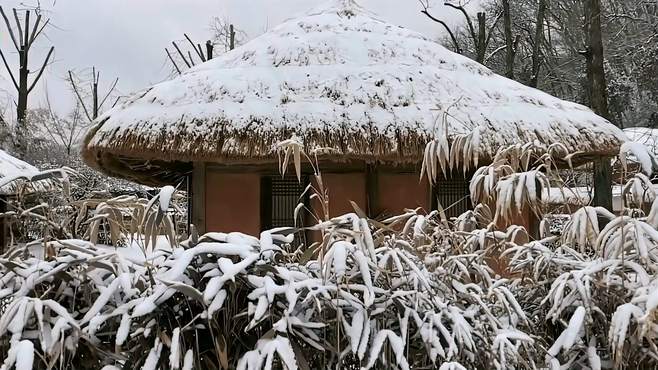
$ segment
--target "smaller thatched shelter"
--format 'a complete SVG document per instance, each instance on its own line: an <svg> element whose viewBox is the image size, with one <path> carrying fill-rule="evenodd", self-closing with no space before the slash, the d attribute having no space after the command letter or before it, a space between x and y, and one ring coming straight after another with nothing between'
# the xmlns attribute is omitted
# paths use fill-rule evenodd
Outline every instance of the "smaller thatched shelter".
<svg viewBox="0 0 658 370"><path fill-rule="evenodd" d="M480 164L487 164L501 146L535 141L545 144L561 143L578 155L573 161L581 163L616 154L625 134L584 106L567 102L498 75L474 61L450 51L421 34L383 21L351 0L334 0L322 7L280 25L235 50L189 70L178 77L133 95L128 101L103 115L86 137L83 153L87 163L109 174L148 184L176 183L188 179L193 190L193 220L200 228L257 232L266 227L289 223L303 187L278 176L275 144L296 135L308 150L330 148L331 153L320 157L325 184L329 189L332 214L351 210L350 199L374 216L398 212L404 207L431 207L435 199L456 214L469 207L467 177L462 174L446 177L433 190L417 176L426 144L438 135L436 119L445 115L449 139L479 129L481 140L473 150L479 153Z"/></svg>

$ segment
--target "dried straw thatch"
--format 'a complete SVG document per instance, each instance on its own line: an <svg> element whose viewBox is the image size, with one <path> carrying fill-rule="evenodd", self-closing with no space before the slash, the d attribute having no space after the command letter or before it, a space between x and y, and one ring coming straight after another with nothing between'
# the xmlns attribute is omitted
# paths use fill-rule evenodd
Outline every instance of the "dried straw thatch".
<svg viewBox="0 0 658 370"><path fill-rule="evenodd" d="M175 79L149 88L102 116L87 137L83 153L88 163L111 174L153 182L168 180L190 168L182 164L197 161L224 163L261 163L274 160L273 144L296 134L310 152L315 148L332 148L332 160L378 161L399 164L420 163L426 143L444 132L437 132L436 119L445 119L449 137L479 130L481 139L477 146L481 163L491 158L499 147L521 142L562 143L572 152L581 151L590 156L614 154L625 137L621 131L583 106L561 100L498 75L468 58L453 53L419 33L382 21L350 0L338 0L298 18L288 21L237 49L192 69Z"/></svg>

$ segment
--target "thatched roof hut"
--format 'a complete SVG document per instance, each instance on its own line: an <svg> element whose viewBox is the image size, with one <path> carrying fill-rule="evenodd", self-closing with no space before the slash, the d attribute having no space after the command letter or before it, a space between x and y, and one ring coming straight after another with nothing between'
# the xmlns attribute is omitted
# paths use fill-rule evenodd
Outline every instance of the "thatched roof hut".
<svg viewBox="0 0 658 370"><path fill-rule="evenodd" d="M480 158L490 158L500 146L522 142L563 143L571 150L593 155L613 154L624 139L623 133L584 106L567 102L498 75L468 58L454 53L421 34L386 22L357 5L353 0L338 0L300 17L286 22L241 47L186 72L179 77L144 90L102 116L87 138L83 153L87 162L111 175L131 178L144 182L171 182L190 169L184 164L196 161L228 163L259 163L276 160L272 144L296 134L308 148L327 147L335 150L331 160L355 159L375 162L414 163L420 160L426 143L433 138L437 106L450 112L450 130L456 134L468 132L479 126L481 133Z"/></svg>
<svg viewBox="0 0 658 370"><path fill-rule="evenodd" d="M582 105L567 102L497 75L469 58L453 53L421 34L381 20L351 0L335 0L318 9L284 23L235 50L193 68L171 81L160 83L131 97L128 101L102 115L87 136L83 152L86 162L106 173L148 184L176 183L187 178L192 195L192 222L200 229L253 232L276 226L290 226L298 220L290 219L305 185L278 177L275 144L296 135L308 151L329 147L328 153L320 157L324 186L330 188L330 215L352 211L351 200L373 217L399 212L406 207L430 208L439 204L457 215L468 208L468 174L450 174L433 188L417 179L426 143L447 132L448 140L478 130L479 140L473 140L481 164L490 161L500 147L530 141L548 145L561 142L569 151L580 152L573 163L615 154L626 137L623 132ZM446 120L437 126L437 116Z"/></svg>

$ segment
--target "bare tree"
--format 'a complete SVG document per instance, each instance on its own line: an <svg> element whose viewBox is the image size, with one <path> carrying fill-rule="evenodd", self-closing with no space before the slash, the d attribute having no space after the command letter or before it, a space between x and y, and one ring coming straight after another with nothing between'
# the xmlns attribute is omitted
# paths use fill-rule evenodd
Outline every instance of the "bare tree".
<svg viewBox="0 0 658 370"><path fill-rule="evenodd" d="M418 0L422 7L421 13L423 14L433 21L440 24L448 33L453 45L455 52L462 54L462 50L455 34L446 22L434 16L430 12L430 0Z"/></svg>
<svg viewBox="0 0 658 370"><path fill-rule="evenodd" d="M465 20L469 37L473 45L475 57L476 61L482 64L485 62L487 49L495 28L498 22L503 15L502 11L495 15L493 22L487 26L487 16L485 12L479 12L476 14L477 20L477 28L474 23L471 16L465 8L465 3L461 2L456 3L449 1L445 1L443 5L459 11L463 16ZM440 24L447 30L455 48L458 53L463 53L464 50L461 48L455 33L450 28L445 21L443 21L430 13L430 0L419 0L422 7L421 13L430 19Z"/></svg>
<svg viewBox="0 0 658 370"><path fill-rule="evenodd" d="M90 123L86 118L86 112L83 114L82 102L78 101L67 117L60 117L53 109L48 96L46 94L47 109L44 113L43 121L41 124L44 130L51 141L62 147L67 155L71 155L84 134L89 127Z"/></svg>
<svg viewBox="0 0 658 370"><path fill-rule="evenodd" d="M536 88L538 85L540 69L541 69L541 46L544 41L544 21L547 5L546 0L539 0L539 1L535 26L535 37L533 41L532 62L532 72L529 86Z"/></svg>
<svg viewBox="0 0 658 370"><path fill-rule="evenodd" d="M19 11L13 8L14 24L13 25L0 5L0 12L14 47L19 56L19 61L17 77L15 71L11 68L3 51L0 48L0 56L6 69L17 92L18 98L17 107L17 131L18 137L15 144L18 156L24 155L26 151L25 146L27 143L22 139L26 116L29 96L40 79L54 52L54 46L50 48L40 68L30 83L29 76L31 72L29 67L30 53L35 42L49 22L49 19L43 20L38 8L35 12L37 16L33 26L30 22L31 10L24 10L25 16L21 19L19 16Z"/></svg>
<svg viewBox="0 0 658 370"><path fill-rule="evenodd" d="M591 108L599 115L609 119L610 115L608 105L607 86L604 65L604 54L601 21L601 9L600 0L584 0L584 6L585 22L584 24L587 43L585 51L583 53L586 59L586 72L588 84L587 91Z"/></svg>
<svg viewBox="0 0 658 370"><path fill-rule="evenodd" d="M591 108L599 115L609 119L610 115L608 105L607 87L604 66L604 54L601 21L601 7L600 0L584 0L584 32L587 42L586 49L583 53L586 59L587 91ZM612 171L609 157L600 157L594 163L594 185L595 189L593 203L597 206L602 206L610 210L612 209Z"/></svg>
<svg viewBox="0 0 658 370"><path fill-rule="evenodd" d="M221 48L225 52L232 50L237 46L241 45L246 42L247 36L245 32L234 27L235 26L226 19L218 17L214 17L210 25L210 29L213 34L211 43L217 48Z"/></svg>
<svg viewBox="0 0 658 370"><path fill-rule="evenodd" d="M95 67L92 67L92 75L91 80L89 83L89 90L83 91L80 86L83 82L72 71L68 70L68 80L80 106L86 117L90 122L96 119L100 114L104 105L112 95L116 89L119 79L117 78L112 81L106 93L102 95L99 94L100 72L95 69ZM113 108L119 101L119 97L117 97L112 105ZM86 100L91 100L91 102L86 102Z"/></svg>
<svg viewBox="0 0 658 370"><path fill-rule="evenodd" d="M513 35L512 24L512 17L509 0L502 0L503 8L503 17L505 41L506 55L506 77L514 80L514 68L517 49L520 38L518 34L514 39Z"/></svg>
<svg viewBox="0 0 658 370"><path fill-rule="evenodd" d="M590 105L586 54L589 44L583 21L585 18L583 0L481 0L478 4L487 15L503 12L503 19L493 30L484 64L498 73L509 76L532 87L539 88L560 98ZM658 24L658 3L654 0L608 0L600 2L600 16L602 43L605 50L605 74L609 119L620 127L653 125L658 115ZM476 55L468 25L465 20L459 28L453 27L455 42L446 34L446 43L450 45L457 44L466 55L475 59ZM511 67L509 49L510 39L515 45L513 71ZM437 0L418 0L426 6ZM509 2L509 23L504 3Z"/></svg>

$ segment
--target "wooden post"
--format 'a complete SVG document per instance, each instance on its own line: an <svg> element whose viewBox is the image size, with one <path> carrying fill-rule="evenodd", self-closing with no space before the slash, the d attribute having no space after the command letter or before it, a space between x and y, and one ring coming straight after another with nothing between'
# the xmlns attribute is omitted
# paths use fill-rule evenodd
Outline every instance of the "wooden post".
<svg viewBox="0 0 658 370"><path fill-rule="evenodd" d="M192 190L191 194L192 200L192 216L191 223L194 224L200 235L204 234L206 231L206 162L194 162L193 166L192 183Z"/></svg>
<svg viewBox="0 0 658 370"><path fill-rule="evenodd" d="M539 240L540 238L540 230L542 214L538 215L531 209L529 209L528 231L530 237ZM541 211L542 188L541 183L537 180L535 180L535 195L536 199L540 200L540 208L536 211L541 212ZM550 196L550 189L546 189L548 190Z"/></svg>
<svg viewBox="0 0 658 370"><path fill-rule="evenodd" d="M234 50L235 48L235 32L233 24L232 23L229 27L229 36L230 40L229 45L230 50Z"/></svg>
<svg viewBox="0 0 658 370"><path fill-rule="evenodd" d="M477 62L483 64L485 60L486 54L487 45L486 34L486 13L482 12L478 12L477 15L478 25L477 54Z"/></svg>
<svg viewBox="0 0 658 370"><path fill-rule="evenodd" d="M260 187L260 195L261 199L260 204L260 227L261 231L268 230L273 227L272 212L272 176L261 176Z"/></svg>
<svg viewBox="0 0 658 370"><path fill-rule="evenodd" d="M594 169L593 177L594 195L592 204L595 206L601 206L613 212L612 200L612 181L611 158L603 156L605 157L599 157L593 161Z"/></svg>
<svg viewBox="0 0 658 370"><path fill-rule="evenodd" d="M214 46L210 40L209 39L206 43L206 56L207 60L209 60L213 59L213 54Z"/></svg>
<svg viewBox="0 0 658 370"><path fill-rule="evenodd" d="M366 167L366 194L367 210L366 210L368 217L373 219L378 215L379 209L378 199L379 195L378 192L379 188L377 168L376 165L368 164Z"/></svg>

